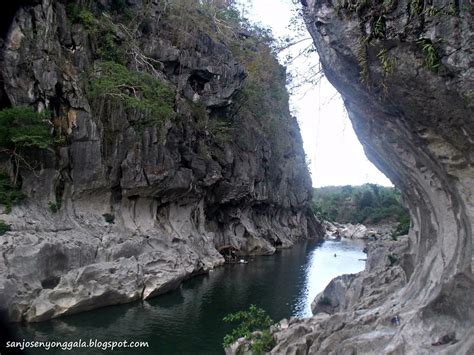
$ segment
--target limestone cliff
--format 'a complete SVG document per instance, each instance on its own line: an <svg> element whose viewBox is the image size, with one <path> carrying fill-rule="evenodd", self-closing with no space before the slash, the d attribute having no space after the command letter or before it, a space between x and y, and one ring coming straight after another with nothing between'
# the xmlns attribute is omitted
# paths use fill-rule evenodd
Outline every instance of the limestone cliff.
<svg viewBox="0 0 474 355"><path fill-rule="evenodd" d="M394 280L393 268L369 278L364 274L363 291L352 290L345 302L348 306L336 309L336 315L299 321L277 335L279 344L273 353L430 354L436 352L451 354L472 354L474 350L474 310L472 260L473 256L474 190L474 115L473 14L472 1L380 1L302 0L305 21L317 47L325 74L341 94L355 130L368 156L401 190L411 213L412 225L409 235L409 248L403 256L403 268L397 270L397 291L380 284ZM334 281L327 292L331 293L343 284L360 289L360 283L351 277ZM366 292L376 284L378 291ZM448 334L455 332L456 342ZM353 298L356 292L358 304Z"/></svg>
<svg viewBox="0 0 474 355"><path fill-rule="evenodd" d="M206 18L203 25L195 18L179 23L191 10L173 18L167 1L77 1L31 0L10 5L2 15L1 82L0 92L2 108L21 106L51 112L51 131L60 138L55 145L43 150L29 150L26 158L36 162L18 170L25 200L0 216L13 229L0 238L0 306L8 310L11 320L37 321L108 305L149 298L175 287L186 277L209 270L225 261L217 249L231 245L244 254L271 254L279 247L288 247L301 238L320 235L320 226L308 209L311 187L297 122L289 113L284 86L285 78L275 59L269 59L268 68L278 71L279 114L262 111L256 116L244 105L255 96L246 86L255 70L255 62L249 71L239 50L253 35L245 31L232 33L237 52L223 38L215 37L228 27L219 28L225 19ZM1 173L13 174L16 168L7 154L2 153ZM260 46L256 41L245 54L257 51ZM195 6L198 2L173 2ZM199 17L204 11L191 12Z"/></svg>

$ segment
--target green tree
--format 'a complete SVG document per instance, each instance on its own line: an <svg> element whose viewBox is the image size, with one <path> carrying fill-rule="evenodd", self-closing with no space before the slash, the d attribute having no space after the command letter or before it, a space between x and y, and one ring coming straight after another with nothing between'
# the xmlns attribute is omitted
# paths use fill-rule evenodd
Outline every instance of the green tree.
<svg viewBox="0 0 474 355"><path fill-rule="evenodd" d="M274 340L270 333L269 329L274 323L274 322L263 309L259 308L252 304L247 311L240 311L227 315L223 320L229 323L240 323L237 327L233 329L231 333L226 335L223 340L223 345L226 349L239 338L244 337L249 340L252 339L252 344L251 348L253 354L262 354L267 351L271 350L274 345ZM261 332L253 338L251 334L257 331Z"/></svg>
<svg viewBox="0 0 474 355"><path fill-rule="evenodd" d="M174 116L174 96L173 91L160 80L152 75L145 72L130 70L123 65L112 61L106 61L98 64L89 76L89 82L87 88L88 97L93 101L102 98L119 101L127 108L136 110L145 116L137 123L141 125L150 125L156 123L161 123Z"/></svg>
<svg viewBox="0 0 474 355"><path fill-rule="evenodd" d="M24 195L21 191L20 187L16 184L14 185L11 180L7 175L0 174L0 203L5 205L5 213L9 213L13 205L18 203L24 199Z"/></svg>
<svg viewBox="0 0 474 355"><path fill-rule="evenodd" d="M25 167L34 171L36 162L28 158L27 153L31 148L38 149L46 149L54 142L48 126L50 113L46 111L41 112L36 112L32 109L28 107L13 107L0 110L0 151L8 155L15 171L13 179L13 185L16 185L20 168Z"/></svg>
<svg viewBox="0 0 474 355"><path fill-rule="evenodd" d="M374 202L374 197L371 191L370 190L366 190L364 191L363 191L358 203L359 208L363 209L364 208L373 206Z"/></svg>
<svg viewBox="0 0 474 355"><path fill-rule="evenodd" d="M325 187L313 190L313 209L317 215L324 219L341 223L377 223L384 220L398 221L403 231L407 230L410 220L407 210L402 206L400 192L394 188L380 186L373 184L368 184L359 186Z"/></svg>
<svg viewBox="0 0 474 355"><path fill-rule="evenodd" d="M49 113L46 111L39 113L28 107L13 107L0 110L0 148L11 151L31 147L43 149L47 148L52 142L52 137L49 132L47 124Z"/></svg>

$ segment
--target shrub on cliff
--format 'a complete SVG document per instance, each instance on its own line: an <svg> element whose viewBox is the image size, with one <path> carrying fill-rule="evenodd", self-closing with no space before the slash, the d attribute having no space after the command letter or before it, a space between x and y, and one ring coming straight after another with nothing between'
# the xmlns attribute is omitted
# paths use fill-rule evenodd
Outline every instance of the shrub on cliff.
<svg viewBox="0 0 474 355"><path fill-rule="evenodd" d="M125 66L115 62L108 61L99 63L90 75L87 89L87 93L90 99L107 98L121 102L127 108L136 110L144 115L145 119L137 122L142 125L162 122L173 117L174 95L171 89L164 84L157 78L145 72L130 70Z"/></svg>
<svg viewBox="0 0 474 355"><path fill-rule="evenodd" d="M21 190L18 184L13 184L10 178L4 174L0 174L0 204L5 205L5 213L10 213L12 206L24 199L24 195Z"/></svg>
<svg viewBox="0 0 474 355"><path fill-rule="evenodd" d="M398 218L398 223L399 223L396 229L393 233L393 238L396 239L396 237L408 234L410 226L410 219L408 214L400 214Z"/></svg>
<svg viewBox="0 0 474 355"><path fill-rule="evenodd" d="M82 5L71 3L66 6L66 10L69 20L72 24L81 24L89 35L89 38L95 51L95 55L102 60L113 61L122 64L127 64L127 59L130 48L136 46L135 39L124 22L130 23L133 16L129 8L115 1L110 7L111 13L107 14L106 10L99 2L95 3L83 4Z"/></svg>
<svg viewBox="0 0 474 355"><path fill-rule="evenodd" d="M2 220L0 220L0 236L5 234L7 232L11 230L11 226L4 221Z"/></svg>
<svg viewBox="0 0 474 355"><path fill-rule="evenodd" d="M0 110L0 149L11 151L17 151L21 149L31 147L44 149L53 143L52 137L46 124L49 114L45 111L39 113L28 107L13 107Z"/></svg>
<svg viewBox="0 0 474 355"><path fill-rule="evenodd" d="M0 110L0 153L6 154L10 160L14 173L12 185L16 187L20 168L26 168L32 170L36 169L36 162L27 155L29 149L45 149L54 143L48 124L49 113L47 111L37 112L28 107L13 107ZM2 187L5 188L5 183Z"/></svg>
<svg viewBox="0 0 474 355"><path fill-rule="evenodd" d="M274 345L274 340L270 333L269 328L275 323L264 310L253 305L251 305L247 311L241 311L227 315L223 320L230 323L240 322L238 326L232 330L231 334L227 334L224 338L223 345L225 349L237 340L242 337L252 341L251 349L253 354L262 354L272 349ZM251 334L258 331L261 331L255 335Z"/></svg>

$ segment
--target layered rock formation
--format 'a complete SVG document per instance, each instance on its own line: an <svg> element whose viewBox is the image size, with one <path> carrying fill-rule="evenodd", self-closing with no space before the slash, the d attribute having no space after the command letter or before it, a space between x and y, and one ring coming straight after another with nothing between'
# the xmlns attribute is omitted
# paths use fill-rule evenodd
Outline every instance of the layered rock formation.
<svg viewBox="0 0 474 355"><path fill-rule="evenodd" d="M368 156L401 190L411 212L412 226L409 236L409 248L404 257L406 267L398 269L398 277L387 277L386 273L363 280L363 289L369 289L378 284L379 290L391 289L389 285L380 287L380 283L396 281L401 288L396 292L361 296L356 283L349 295L359 294L357 303L352 297L338 303L334 315L295 321L287 329L274 333L279 344L272 353L430 354L436 352L451 354L469 354L474 352L474 286L472 268L473 249L474 195L474 120L473 11L471 2L411 1L327 1L303 0L305 20L319 53L326 76L341 93L354 128ZM333 281L331 288L343 288L354 281L352 276ZM364 299L377 301L364 303Z"/></svg>
<svg viewBox="0 0 474 355"><path fill-rule="evenodd" d="M12 231L2 236L0 246L0 305L7 310L12 320L38 321L108 305L148 298L169 290L191 275L204 272L225 262L217 249L230 245L244 254L272 254L277 247L288 247L301 238L320 235L320 227L308 208L311 186L297 123L286 108L274 134L283 142L278 153L262 127L272 121L259 122L236 112L236 96L245 84L246 71L226 45L202 30L185 33L186 41L180 46L173 42L175 34L162 22L163 10L159 2L126 1L132 11L146 9L148 15L131 36L127 27L114 27L110 38L105 36L101 49L91 38L94 22L87 12L79 13L77 22L67 13L65 1L44 0L20 2L4 20L12 24L4 33L1 61L1 88L2 108L10 106L27 106L40 110L47 108L53 113L54 131L65 136L66 142L42 151L29 152L38 164L32 169L20 169L22 189L27 199L0 218L12 225ZM126 65L147 73L173 91L173 115L157 123L146 121L137 110L107 96L93 99L86 94L87 74L104 60L97 55L106 48L115 56L126 43L128 48ZM13 167L7 156L2 156L2 171L11 172ZM101 11L113 11L114 1L100 1ZM115 26L120 17L112 18L108 14L99 19ZM117 95L133 96L135 88L126 87ZM222 121L231 129L225 130L213 123Z"/></svg>

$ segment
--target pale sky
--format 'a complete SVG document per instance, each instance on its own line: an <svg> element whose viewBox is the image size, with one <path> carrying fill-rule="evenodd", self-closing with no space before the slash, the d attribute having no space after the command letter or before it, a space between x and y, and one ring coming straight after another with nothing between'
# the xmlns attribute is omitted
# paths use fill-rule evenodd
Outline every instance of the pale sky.
<svg viewBox="0 0 474 355"><path fill-rule="evenodd" d="M299 123L304 143L305 152L310 161L310 168L314 187L333 185L360 185L368 182L388 186L392 186L391 182L367 159L360 143L353 130L352 125L343 106L342 100L337 92L324 77L318 86L302 90L298 94L291 96L291 104ZM246 8L247 15L252 21L271 28L275 36L282 37L290 33L288 27L293 7L292 0L251 0L251 6ZM302 59L293 65L304 68L309 64ZM317 61L317 56L311 60Z"/></svg>

